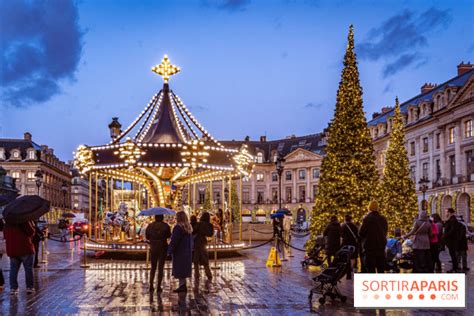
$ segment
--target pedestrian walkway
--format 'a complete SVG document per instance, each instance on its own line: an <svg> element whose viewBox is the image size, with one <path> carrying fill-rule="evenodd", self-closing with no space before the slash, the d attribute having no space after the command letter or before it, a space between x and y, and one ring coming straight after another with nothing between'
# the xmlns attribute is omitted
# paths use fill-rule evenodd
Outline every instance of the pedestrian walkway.
<svg viewBox="0 0 474 316"><path fill-rule="evenodd" d="M212 283L208 285L202 278L199 285L190 282L187 295L171 293L177 286L177 281L172 278L169 262L165 269L164 291L159 297L156 293L150 296L148 292L148 283L149 271L142 260L91 259L89 270L80 269L80 251L76 247L71 250L67 244L50 243L47 267L36 270L35 281L39 288L36 294L27 296L24 292L23 279L20 280L20 294L16 297L11 297L8 292L8 288L0 295L1 315L61 315L119 313L147 315L157 312L168 314L182 313L222 315L309 315L308 292L311 286L311 278L318 272L302 269L300 263L304 253L293 251L294 256L284 263L282 268L267 268L265 265L270 245L245 251L242 256L226 259L219 262L220 270L212 270L216 274ZM349 298L347 303L328 303L321 307L314 301L313 306L316 313L323 315L375 315L375 311L358 311L353 308L352 291L352 282L342 279L340 288ZM474 308L470 306L468 311L386 311L385 315L474 315ZM8 261L4 258L1 262L8 280L7 265ZM474 286L472 281L468 297L474 297ZM302 248L303 240L296 240L297 246ZM474 260L474 252L470 250L470 262ZM443 253L442 259L448 263L447 253ZM471 262L470 280L474 279Z"/></svg>

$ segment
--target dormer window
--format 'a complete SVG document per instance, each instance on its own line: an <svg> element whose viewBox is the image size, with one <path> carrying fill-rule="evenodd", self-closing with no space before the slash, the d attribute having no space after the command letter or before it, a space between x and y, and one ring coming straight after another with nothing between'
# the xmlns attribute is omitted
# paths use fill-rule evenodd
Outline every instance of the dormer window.
<svg viewBox="0 0 474 316"><path fill-rule="evenodd" d="M34 150L30 150L29 152L28 150L28 159L31 160L35 160L36 158L36 152Z"/></svg>
<svg viewBox="0 0 474 316"><path fill-rule="evenodd" d="M12 150L11 154L11 158L17 160L21 159L20 151L17 149L13 149L15 150Z"/></svg>
<svg viewBox="0 0 474 316"><path fill-rule="evenodd" d="M263 163L263 154L262 152L258 152L256 158L256 162L259 163Z"/></svg>
<svg viewBox="0 0 474 316"><path fill-rule="evenodd" d="M0 148L0 160L5 160L5 152L4 148Z"/></svg>

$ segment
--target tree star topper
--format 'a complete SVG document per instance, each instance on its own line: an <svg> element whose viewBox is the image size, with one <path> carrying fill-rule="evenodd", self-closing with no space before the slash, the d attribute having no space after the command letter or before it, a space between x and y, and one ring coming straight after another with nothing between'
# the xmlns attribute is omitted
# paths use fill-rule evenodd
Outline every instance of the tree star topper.
<svg viewBox="0 0 474 316"><path fill-rule="evenodd" d="M165 55L161 63L162 64L157 65L152 68L152 71L159 75L163 77L164 82L167 83L170 77L171 76L178 73L181 69L180 68L176 66L171 64L167 55Z"/></svg>

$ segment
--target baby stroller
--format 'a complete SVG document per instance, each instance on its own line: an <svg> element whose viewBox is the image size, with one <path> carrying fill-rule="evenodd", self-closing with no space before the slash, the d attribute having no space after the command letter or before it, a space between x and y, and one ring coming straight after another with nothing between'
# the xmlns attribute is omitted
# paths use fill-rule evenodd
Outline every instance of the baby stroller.
<svg viewBox="0 0 474 316"><path fill-rule="evenodd" d="M321 266L323 269L327 267L325 263L324 262L326 261L326 257L323 256L322 252L324 249L324 240L323 236L317 236L315 246L309 251L308 256L305 256L305 258L301 263L302 267L307 267L308 265L317 266Z"/></svg>
<svg viewBox="0 0 474 316"><path fill-rule="evenodd" d="M339 299L344 303L347 299L347 297L341 294L337 286L337 284L342 277L346 275L347 269L351 269L350 259L356 249L353 246L345 245L337 252L333 261L330 265L317 276L313 278L314 284L310 292L309 297L310 304L312 304L313 293L323 295L319 298L319 302L322 306L326 301L326 297L330 297L332 300Z"/></svg>

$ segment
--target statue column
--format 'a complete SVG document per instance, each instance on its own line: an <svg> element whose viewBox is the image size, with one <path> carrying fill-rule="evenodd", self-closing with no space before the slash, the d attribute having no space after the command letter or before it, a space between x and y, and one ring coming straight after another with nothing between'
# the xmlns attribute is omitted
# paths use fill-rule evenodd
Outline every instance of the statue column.
<svg viewBox="0 0 474 316"><path fill-rule="evenodd" d="M445 127L443 127L439 130L440 134L439 138L440 146L440 163L441 179L445 179L447 178L446 171L446 164L445 149L446 145L445 136Z"/></svg>
<svg viewBox="0 0 474 316"><path fill-rule="evenodd" d="M462 137L462 131L461 120L460 120L456 123L455 130L455 167L456 177L460 177L462 175L466 175L464 155L461 149ZM459 184L459 178L457 180Z"/></svg>

